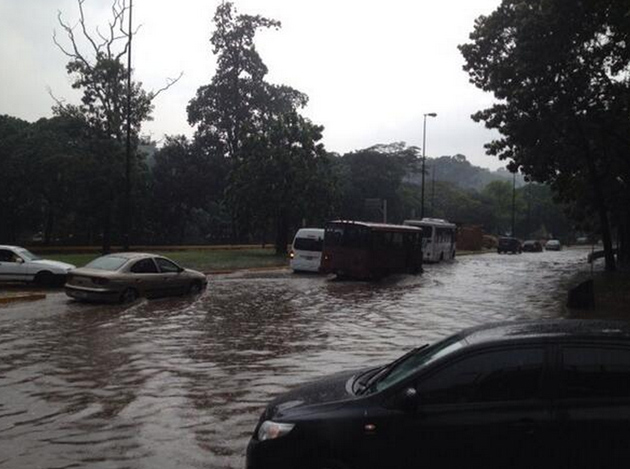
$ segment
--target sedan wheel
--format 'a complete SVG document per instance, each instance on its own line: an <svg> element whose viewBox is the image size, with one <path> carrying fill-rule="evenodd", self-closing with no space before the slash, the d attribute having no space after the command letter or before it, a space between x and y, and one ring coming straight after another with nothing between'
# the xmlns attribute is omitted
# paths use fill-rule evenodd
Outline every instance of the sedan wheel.
<svg viewBox="0 0 630 469"><path fill-rule="evenodd" d="M47 271L43 271L37 273L34 279L34 282L39 286L51 286L53 283L54 277L52 273Z"/></svg>
<svg viewBox="0 0 630 469"><path fill-rule="evenodd" d="M202 285L199 281L195 281L193 282L192 282L189 288L188 293L194 295L201 293L202 289Z"/></svg>
<svg viewBox="0 0 630 469"><path fill-rule="evenodd" d="M121 294L120 301L122 303L131 303L135 301L138 297L138 293L135 289L129 288L128 288Z"/></svg>

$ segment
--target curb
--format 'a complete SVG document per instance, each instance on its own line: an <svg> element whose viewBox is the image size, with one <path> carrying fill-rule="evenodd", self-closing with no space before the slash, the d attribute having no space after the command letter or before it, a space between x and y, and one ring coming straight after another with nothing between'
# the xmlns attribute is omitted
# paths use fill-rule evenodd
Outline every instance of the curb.
<svg viewBox="0 0 630 469"><path fill-rule="evenodd" d="M30 293L28 294L21 294L9 296L0 296L0 305L14 303L18 302L35 301L47 298L45 293Z"/></svg>

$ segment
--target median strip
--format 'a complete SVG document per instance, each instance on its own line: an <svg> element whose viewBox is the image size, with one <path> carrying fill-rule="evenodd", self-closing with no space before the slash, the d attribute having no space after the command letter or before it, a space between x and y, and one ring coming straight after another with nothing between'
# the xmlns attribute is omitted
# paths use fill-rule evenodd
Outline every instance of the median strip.
<svg viewBox="0 0 630 469"><path fill-rule="evenodd" d="M20 302L33 301L41 300L46 298L46 293L14 293L16 294L8 293L0 293L0 305L5 304Z"/></svg>

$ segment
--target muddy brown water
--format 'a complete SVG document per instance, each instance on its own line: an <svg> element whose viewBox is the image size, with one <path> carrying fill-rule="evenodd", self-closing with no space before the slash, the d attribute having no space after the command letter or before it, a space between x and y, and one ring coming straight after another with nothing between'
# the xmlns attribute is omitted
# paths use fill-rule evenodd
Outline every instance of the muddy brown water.
<svg viewBox="0 0 630 469"><path fill-rule="evenodd" d="M206 468L243 467L245 447L263 406L274 396L305 381L340 370L359 368L391 360L413 346L436 340L468 326L503 320L562 317L566 291L576 272L588 272L583 249L540 254L467 256L450 263L426 267L424 275L392 277L376 284L357 282L337 282L316 276L296 275L284 272L211 276L207 292L198 297L143 301L128 307L89 305L70 301L62 292L51 292L45 301L0 307L0 468Z"/></svg>

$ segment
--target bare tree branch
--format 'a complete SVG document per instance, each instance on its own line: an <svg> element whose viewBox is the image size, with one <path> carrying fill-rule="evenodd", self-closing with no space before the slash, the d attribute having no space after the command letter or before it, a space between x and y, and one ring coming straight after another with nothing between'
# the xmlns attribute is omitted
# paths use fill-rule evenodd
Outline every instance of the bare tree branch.
<svg viewBox="0 0 630 469"><path fill-rule="evenodd" d="M167 78L167 84L163 87L159 89L156 91L151 92L151 101L152 101L163 92L167 90L177 83L182 77L184 73L182 70L177 78L173 79L174 78Z"/></svg>
<svg viewBox="0 0 630 469"><path fill-rule="evenodd" d="M68 53L60 44L56 39L56 31L53 35L53 40L63 53L73 58L82 62L87 68L91 70L92 68L90 64L79 51L74 33L74 28L65 23L63 20L61 11L58 11L58 21L61 26L65 31L69 38L73 49L73 53Z"/></svg>
<svg viewBox="0 0 630 469"><path fill-rule="evenodd" d="M94 49L96 55L100 54L100 48L95 42L91 36L87 31L85 23L85 19L84 15L83 4L86 0L78 0L79 11L80 13L80 18L79 23L82 29L83 34L85 38L89 41Z"/></svg>
<svg viewBox="0 0 630 469"><path fill-rule="evenodd" d="M67 111L68 109L65 103L65 100L56 97L52 91L51 87L47 87L47 91L49 95L55 102L58 108L63 111Z"/></svg>

